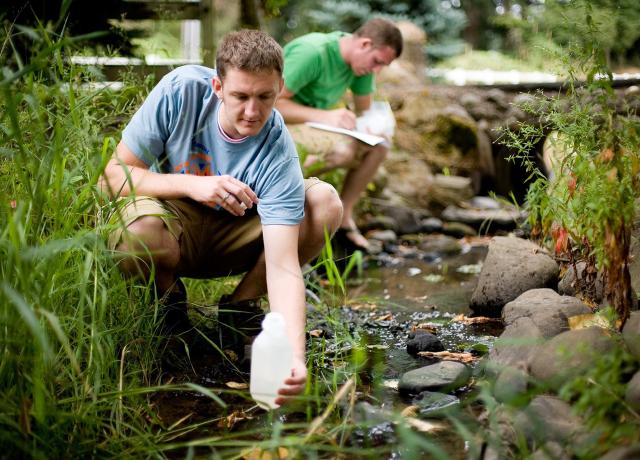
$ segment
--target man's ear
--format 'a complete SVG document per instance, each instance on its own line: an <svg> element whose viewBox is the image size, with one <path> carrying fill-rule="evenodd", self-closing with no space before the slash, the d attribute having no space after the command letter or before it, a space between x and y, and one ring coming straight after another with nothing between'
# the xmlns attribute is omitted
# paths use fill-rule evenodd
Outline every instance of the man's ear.
<svg viewBox="0 0 640 460"><path fill-rule="evenodd" d="M213 86L214 92L218 99L222 99L222 94L223 96L222 89L222 82L218 76L213 77Z"/></svg>
<svg viewBox="0 0 640 460"><path fill-rule="evenodd" d="M364 50L366 50L372 47L373 47L373 42L370 38L366 37L359 37L358 42L359 47Z"/></svg>

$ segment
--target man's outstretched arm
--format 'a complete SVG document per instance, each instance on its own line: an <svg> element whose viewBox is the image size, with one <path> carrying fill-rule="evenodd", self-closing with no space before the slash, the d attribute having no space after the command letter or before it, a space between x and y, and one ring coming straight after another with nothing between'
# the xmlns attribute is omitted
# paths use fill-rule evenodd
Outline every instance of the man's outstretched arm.
<svg viewBox="0 0 640 460"><path fill-rule="evenodd" d="M279 392L280 396L276 403L281 404L286 400L286 396L298 395L304 391L307 376L305 358L305 324L306 320L304 283L300 266L298 254L298 240L299 226L281 225L264 225L263 233L268 296L271 311L276 311L282 313L286 321L287 335L293 348L294 360L292 367L292 376L285 381Z"/></svg>
<svg viewBox="0 0 640 460"><path fill-rule="evenodd" d="M282 115L286 123L303 123L309 121L322 123L337 127L348 129L353 129L355 126L355 114L351 111L345 108L330 110L319 109L303 105L293 100L294 94L285 85L276 103L276 107Z"/></svg>

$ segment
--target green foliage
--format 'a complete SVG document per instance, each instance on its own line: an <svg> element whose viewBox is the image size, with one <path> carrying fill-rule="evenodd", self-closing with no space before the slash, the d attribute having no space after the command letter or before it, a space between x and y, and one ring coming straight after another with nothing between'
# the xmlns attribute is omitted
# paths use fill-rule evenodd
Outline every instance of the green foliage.
<svg viewBox="0 0 640 460"><path fill-rule="evenodd" d="M630 234L635 214L634 202L640 191L637 176L640 166L640 121L617 111L615 95L611 86L611 74L607 66L605 52L600 43L600 29L591 14L593 10L588 2L576 2L573 8L580 8L586 18L575 32L577 42L565 60L571 82L567 94L553 98L539 98L538 102L525 108L541 117L541 126L526 126L519 131L506 133L505 143L517 152L514 156L522 160L535 180L528 193L528 202L531 210L530 219L534 235L554 237L557 253L565 253L573 260L586 260L591 266L596 265L606 274L608 299L617 309L623 322L626 318L631 302L631 289L628 270ZM548 132L559 133L552 145L557 160L553 171L554 179L550 181L540 173L528 156L533 144ZM584 88L576 86L577 79L585 77L588 81Z"/></svg>
<svg viewBox="0 0 640 460"><path fill-rule="evenodd" d="M281 8L282 17L272 22L271 27L272 31L281 42L286 42L297 36L314 31L323 32L338 30L352 32L373 16L382 16L394 20L404 20L413 22L427 33L429 40L425 51L433 58L438 59L460 53L464 47L460 37L461 31L465 24L465 16L463 11L452 6L451 2L436 0L421 1L411 0L394 1L388 0L358 0L317 2L310 0L303 0L294 2L290 1L287 5Z"/></svg>

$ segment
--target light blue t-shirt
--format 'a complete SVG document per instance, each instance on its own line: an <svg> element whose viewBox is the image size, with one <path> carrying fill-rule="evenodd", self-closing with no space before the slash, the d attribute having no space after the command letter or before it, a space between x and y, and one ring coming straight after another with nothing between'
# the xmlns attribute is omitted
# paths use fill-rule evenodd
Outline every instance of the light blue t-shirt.
<svg viewBox="0 0 640 460"><path fill-rule="evenodd" d="M248 185L259 197L258 213L263 225L275 224L294 225L300 223L304 215L304 183L295 145L286 129L281 114L274 109L269 119L258 135L245 138L243 142L231 142L225 138L218 125L218 115L220 103L213 91L213 79L216 74L215 70L203 66L187 65L178 68L167 74L154 88L123 131L122 140L133 153L155 171L165 173L180 173L198 175L229 175Z"/></svg>

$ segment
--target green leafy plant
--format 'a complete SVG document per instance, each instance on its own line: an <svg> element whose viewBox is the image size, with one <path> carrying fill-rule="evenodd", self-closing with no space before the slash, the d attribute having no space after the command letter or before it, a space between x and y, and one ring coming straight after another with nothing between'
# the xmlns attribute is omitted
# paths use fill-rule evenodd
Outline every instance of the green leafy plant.
<svg viewBox="0 0 640 460"><path fill-rule="evenodd" d="M577 2L576 7L581 7L585 17L585 27L578 30L581 42L588 45L573 47L565 60L570 76L566 94L552 98L539 97L536 103L525 108L538 115L541 122L539 126L522 126L520 131L506 131L503 141L517 153L512 156L524 162L530 172L531 186L528 193L529 217L533 236L542 239L550 237L554 242L556 254L565 256L571 264L583 259L587 264L585 283L593 287L596 271L601 270L604 275L606 297L618 313L621 325L627 320L633 300L629 271L631 233L635 212L634 202L640 191L637 175L640 170L640 121L617 109L611 74L607 66L605 53L599 42L599 28L592 16L592 8L589 2ZM548 179L536 166L529 155L533 144L550 132L558 132L556 140L552 142L553 157L552 180Z"/></svg>

